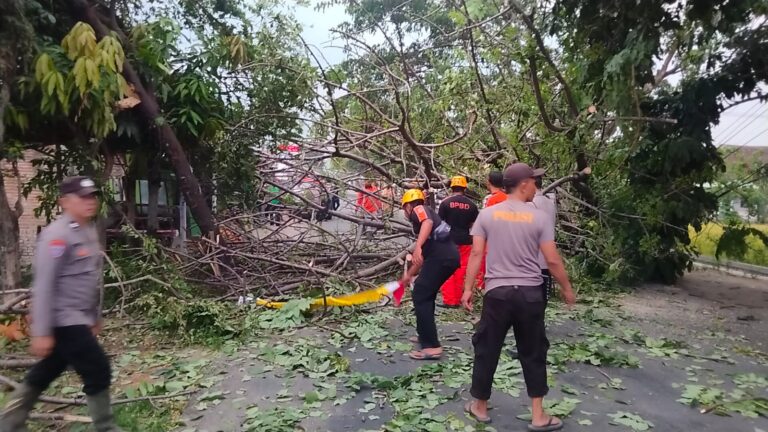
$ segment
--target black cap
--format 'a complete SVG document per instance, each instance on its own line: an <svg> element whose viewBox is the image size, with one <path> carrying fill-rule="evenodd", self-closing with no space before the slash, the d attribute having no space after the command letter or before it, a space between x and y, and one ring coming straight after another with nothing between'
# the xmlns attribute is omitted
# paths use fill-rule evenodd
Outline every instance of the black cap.
<svg viewBox="0 0 768 432"><path fill-rule="evenodd" d="M94 181L88 177L84 176L77 176L73 177L69 177L63 180L59 187L61 195L74 194L83 197L94 194L98 192Z"/></svg>
<svg viewBox="0 0 768 432"><path fill-rule="evenodd" d="M534 169L524 163L513 163L506 168L503 175L504 186L509 187L517 186L522 180L531 179L542 177L545 173L545 169Z"/></svg>

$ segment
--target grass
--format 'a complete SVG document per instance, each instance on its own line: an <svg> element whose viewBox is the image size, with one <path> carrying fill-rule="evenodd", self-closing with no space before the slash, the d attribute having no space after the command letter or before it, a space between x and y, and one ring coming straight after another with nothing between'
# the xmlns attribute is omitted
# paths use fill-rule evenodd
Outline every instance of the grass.
<svg viewBox="0 0 768 432"><path fill-rule="evenodd" d="M723 233L723 225L716 223L709 223L703 227L702 231L697 233L692 227L689 227L689 234L691 239L692 245L698 250L700 254L714 257L718 241ZM763 244L761 240L754 236L749 236L747 239L748 248L746 254L742 257L725 257L721 256L721 258L729 258L738 261L755 265L768 266L768 245ZM768 233L768 225L764 224L756 224L751 226L767 233Z"/></svg>

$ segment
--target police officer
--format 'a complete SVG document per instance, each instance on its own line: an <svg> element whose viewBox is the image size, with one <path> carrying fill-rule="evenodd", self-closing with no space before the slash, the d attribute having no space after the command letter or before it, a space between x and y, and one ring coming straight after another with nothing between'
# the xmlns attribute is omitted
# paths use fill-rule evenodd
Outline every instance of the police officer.
<svg viewBox="0 0 768 432"><path fill-rule="evenodd" d="M100 432L120 431L114 422L109 393L111 374L108 358L96 338L102 328L101 301L102 250L93 218L97 215L98 205L97 190L92 179L80 176L65 179L60 186L59 204L64 213L40 233L35 254L31 312L31 353L41 359L28 373L20 387L15 390L0 414L0 432L21 432L27 430L25 424L29 414L41 393L70 365L82 379L90 413L96 430Z"/></svg>
<svg viewBox="0 0 768 432"><path fill-rule="evenodd" d="M450 235L453 242L457 245L460 257L460 266L446 282L441 287L443 302L442 306L448 308L459 308L466 268L471 250L472 240L470 233L470 229L478 215L478 208L465 194L468 185L465 176L453 176L450 183L452 195L441 202L438 212L439 217L451 227Z"/></svg>
<svg viewBox="0 0 768 432"><path fill-rule="evenodd" d="M554 241L554 227L550 217L544 212L529 204L537 193L536 179L544 174L544 170L534 170L524 163L515 163L505 169L503 181L508 196L506 201L481 211L472 229L473 245L461 302L470 310L475 277L479 270L483 252L487 249L486 283L481 318L472 342L475 350L471 391L474 400L465 406L465 411L481 422L490 422L487 411L494 375L507 332L513 327L527 391L532 400L532 420L528 427L530 431L542 432L560 430L563 426L563 421L544 412L543 397L548 393L546 363L549 342L546 337L544 315L546 303L542 275L538 260L541 251L552 275L561 287L561 294L568 305L575 303L575 296L563 263Z"/></svg>
<svg viewBox="0 0 768 432"><path fill-rule="evenodd" d="M413 264L400 281L407 287L418 273L415 281L412 295L416 317L418 339L421 349L410 353L409 357L415 360L430 360L439 359L442 354L442 348L439 341L434 317L436 296L441 286L454 272L459 266L459 254L456 246L450 239L450 228L433 210L425 205L425 197L422 191L418 189L406 190L402 198L402 205L406 216L412 225L414 234L417 238L413 253Z"/></svg>

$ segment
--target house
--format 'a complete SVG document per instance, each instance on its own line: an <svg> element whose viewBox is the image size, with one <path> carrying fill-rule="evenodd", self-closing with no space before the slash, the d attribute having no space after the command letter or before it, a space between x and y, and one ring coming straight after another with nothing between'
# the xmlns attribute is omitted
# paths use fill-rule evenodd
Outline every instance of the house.
<svg viewBox="0 0 768 432"><path fill-rule="evenodd" d="M106 217L107 239L122 237L122 225L125 218L130 219L138 231L148 230L149 212L149 182L145 179L135 179L129 193L127 188L126 167L123 158L117 157L104 190L110 192L116 205L112 206ZM172 174L167 173L159 184L157 214L158 228L154 233L161 238L172 239L178 235L181 221L186 219L180 217L180 211L186 211L186 207L178 205L181 201ZM38 233L48 222L43 214L37 218L33 211L40 206L41 193L33 189L26 198L22 196L23 213L19 220L21 259L22 266L31 263ZM4 176L5 192L10 204L14 205L24 185L28 183L38 172L32 161L46 157L36 150L26 150L17 162L18 178L7 160L0 160L0 173ZM190 227L193 235L196 228L192 223ZM132 192L133 198L129 197Z"/></svg>

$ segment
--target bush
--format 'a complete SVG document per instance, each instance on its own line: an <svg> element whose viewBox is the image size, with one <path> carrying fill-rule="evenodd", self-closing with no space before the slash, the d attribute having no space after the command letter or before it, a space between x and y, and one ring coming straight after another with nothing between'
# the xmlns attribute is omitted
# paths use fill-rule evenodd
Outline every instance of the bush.
<svg viewBox="0 0 768 432"><path fill-rule="evenodd" d="M700 254L715 257L718 246L725 230L723 225L716 223L710 223L703 226L701 231L697 232L691 227L689 227L689 233L691 240L691 244ZM768 246L761 239L751 234L746 236L745 240L746 246L743 251L743 254L731 252L723 254L720 258L727 258L738 261L755 265L768 266ZM768 225L752 225L751 228L755 228L767 234L768 234Z"/></svg>

